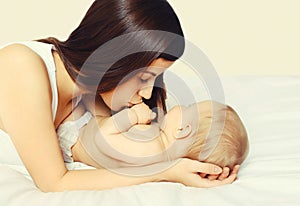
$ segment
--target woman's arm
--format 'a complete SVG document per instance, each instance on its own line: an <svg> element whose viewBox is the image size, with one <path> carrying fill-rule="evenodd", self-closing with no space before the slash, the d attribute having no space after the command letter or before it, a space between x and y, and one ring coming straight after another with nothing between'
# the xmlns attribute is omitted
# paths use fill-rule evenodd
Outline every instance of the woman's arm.
<svg viewBox="0 0 300 206"><path fill-rule="evenodd" d="M43 62L37 54L25 46L21 45L12 45L0 50L0 86L1 90L0 95L0 115L6 131L12 140L24 164L38 187L44 191L54 191L58 186L60 181L67 171L62 158L56 134L52 117L51 104L51 89L49 83L47 71Z"/></svg>

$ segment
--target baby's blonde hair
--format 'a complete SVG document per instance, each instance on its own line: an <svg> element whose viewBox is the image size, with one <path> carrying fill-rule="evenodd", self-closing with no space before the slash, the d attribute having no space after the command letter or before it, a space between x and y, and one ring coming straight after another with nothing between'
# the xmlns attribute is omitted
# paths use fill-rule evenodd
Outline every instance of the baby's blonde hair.
<svg viewBox="0 0 300 206"><path fill-rule="evenodd" d="M187 153L186 157L197 160L199 160L199 154L201 157L201 151L206 148L207 137L212 138L219 138L214 148L210 152L207 158L203 159L199 161L211 163L221 166L219 167L228 167L232 169L234 165L242 163L245 159L248 153L249 148L247 132L240 118L236 112L232 107L217 102L211 101L198 102L199 114L199 127L194 137L194 141Z"/></svg>

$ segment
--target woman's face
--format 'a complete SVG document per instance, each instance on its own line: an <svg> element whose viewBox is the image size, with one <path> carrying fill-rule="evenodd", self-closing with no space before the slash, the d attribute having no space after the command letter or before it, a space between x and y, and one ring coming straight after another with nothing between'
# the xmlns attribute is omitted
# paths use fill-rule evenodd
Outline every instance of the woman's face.
<svg viewBox="0 0 300 206"><path fill-rule="evenodd" d="M135 75L128 80L123 83L119 85L114 89L104 93L101 93L100 95L106 105L113 111L119 111L125 108L130 107L141 102L142 102L142 98L149 99L151 98L152 94L153 87L156 77L163 73L165 70L173 64L173 62L160 58L153 61L146 70L140 72Z"/></svg>

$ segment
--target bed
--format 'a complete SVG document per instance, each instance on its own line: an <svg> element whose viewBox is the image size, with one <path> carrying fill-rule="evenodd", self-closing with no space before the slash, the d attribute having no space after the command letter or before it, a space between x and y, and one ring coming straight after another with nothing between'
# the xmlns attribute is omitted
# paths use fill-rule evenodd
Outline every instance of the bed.
<svg viewBox="0 0 300 206"><path fill-rule="evenodd" d="M221 81L224 89L226 103L230 105L237 110L247 129L250 143L250 151L248 157L241 167L238 179L233 184L212 188L191 188L178 183L150 183L101 191L69 191L57 193L43 193L37 189L24 167L17 157L14 149L9 139L0 136L0 206L15 206L28 205L32 206L43 205L61 205L65 206L84 205L90 206L109 205L151 206L156 205L200 205L205 206L220 205L224 206L231 205L257 205L295 206L300 205L300 111L300 76L232 76L230 77L222 77ZM66 165L71 169L87 168L85 164L74 163Z"/></svg>

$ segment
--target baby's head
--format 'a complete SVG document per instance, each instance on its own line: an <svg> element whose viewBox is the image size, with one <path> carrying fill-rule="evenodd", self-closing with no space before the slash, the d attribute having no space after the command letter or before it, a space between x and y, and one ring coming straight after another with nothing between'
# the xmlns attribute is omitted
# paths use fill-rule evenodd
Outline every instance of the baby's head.
<svg viewBox="0 0 300 206"><path fill-rule="evenodd" d="M205 101L197 103L199 114L199 126L193 138L193 142L188 151L186 157L204 162L212 163L224 167L226 166L232 169L234 165L243 163L249 151L248 139L246 130L240 118L234 109L226 105L211 101Z"/></svg>

